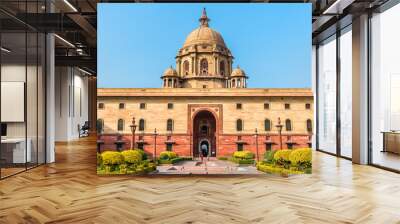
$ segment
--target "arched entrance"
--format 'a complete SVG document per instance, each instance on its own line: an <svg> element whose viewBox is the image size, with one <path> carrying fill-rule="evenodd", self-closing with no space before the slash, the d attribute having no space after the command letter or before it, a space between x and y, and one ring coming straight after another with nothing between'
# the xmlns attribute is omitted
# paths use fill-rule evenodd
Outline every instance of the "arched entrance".
<svg viewBox="0 0 400 224"><path fill-rule="evenodd" d="M206 110L202 110L195 115L193 119L193 157L199 157L199 152L201 145L205 144L209 150L209 156L214 157L217 155L216 150L216 118L211 112Z"/></svg>

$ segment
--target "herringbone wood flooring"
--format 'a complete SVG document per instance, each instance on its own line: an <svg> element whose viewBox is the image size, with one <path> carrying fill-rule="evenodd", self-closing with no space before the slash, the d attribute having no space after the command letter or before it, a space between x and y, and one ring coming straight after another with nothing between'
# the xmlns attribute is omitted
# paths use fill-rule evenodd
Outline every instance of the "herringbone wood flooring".
<svg viewBox="0 0 400 224"><path fill-rule="evenodd" d="M400 175L368 166L351 165L351 162L321 153L314 153L314 170L312 175L302 175L286 178L269 175L254 177L135 177L130 176L100 177L95 174L95 141L92 137L81 141L57 145L57 163L40 167L10 178L0 181L0 223L210 223L375 223L400 223Z"/></svg>

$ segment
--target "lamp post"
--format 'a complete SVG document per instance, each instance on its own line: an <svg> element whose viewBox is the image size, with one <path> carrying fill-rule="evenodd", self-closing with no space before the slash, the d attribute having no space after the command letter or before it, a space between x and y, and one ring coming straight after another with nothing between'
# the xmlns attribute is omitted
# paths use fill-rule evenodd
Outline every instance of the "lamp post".
<svg viewBox="0 0 400 224"><path fill-rule="evenodd" d="M132 134L131 149L134 149L135 147L135 133L137 125L135 123L135 117L133 117L132 120L132 122L130 126Z"/></svg>
<svg viewBox="0 0 400 224"><path fill-rule="evenodd" d="M278 129L279 136L280 142L280 149L282 149L282 131L283 125L281 124L281 120L279 116L278 119L278 124L276 126Z"/></svg>
<svg viewBox="0 0 400 224"><path fill-rule="evenodd" d="M156 145L157 131L155 127L154 132L154 155L153 158L155 164L157 160L156 159Z"/></svg>
<svg viewBox="0 0 400 224"><path fill-rule="evenodd" d="M256 127L255 129L255 137L256 149L257 157L257 161L259 161L259 157L258 142L258 131Z"/></svg>

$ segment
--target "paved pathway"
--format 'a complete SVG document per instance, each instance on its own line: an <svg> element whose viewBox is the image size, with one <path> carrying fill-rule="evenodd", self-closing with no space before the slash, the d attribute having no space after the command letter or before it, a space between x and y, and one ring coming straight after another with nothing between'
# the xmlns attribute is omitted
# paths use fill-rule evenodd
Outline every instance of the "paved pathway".
<svg viewBox="0 0 400 224"><path fill-rule="evenodd" d="M225 161L212 159L208 160L210 161L204 160L202 163L201 160L187 161L183 161L173 165L165 165L157 167L157 174L262 174L262 172L258 171L254 165L240 165L233 163L229 161Z"/></svg>

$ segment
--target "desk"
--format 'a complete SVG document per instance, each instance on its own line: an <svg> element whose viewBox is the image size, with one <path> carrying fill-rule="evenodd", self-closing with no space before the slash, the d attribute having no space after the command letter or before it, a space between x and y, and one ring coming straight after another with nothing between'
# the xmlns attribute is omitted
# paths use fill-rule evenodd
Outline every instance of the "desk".
<svg viewBox="0 0 400 224"><path fill-rule="evenodd" d="M28 137L27 141L28 143L25 152L25 138L7 138L5 139L1 139L2 151L2 157L5 158L7 163L16 163L16 164L20 163L31 162L31 149L32 141Z"/></svg>
<svg viewBox="0 0 400 224"><path fill-rule="evenodd" d="M383 134L383 151L381 152L391 152L393 153L400 154L400 132L382 132Z"/></svg>

